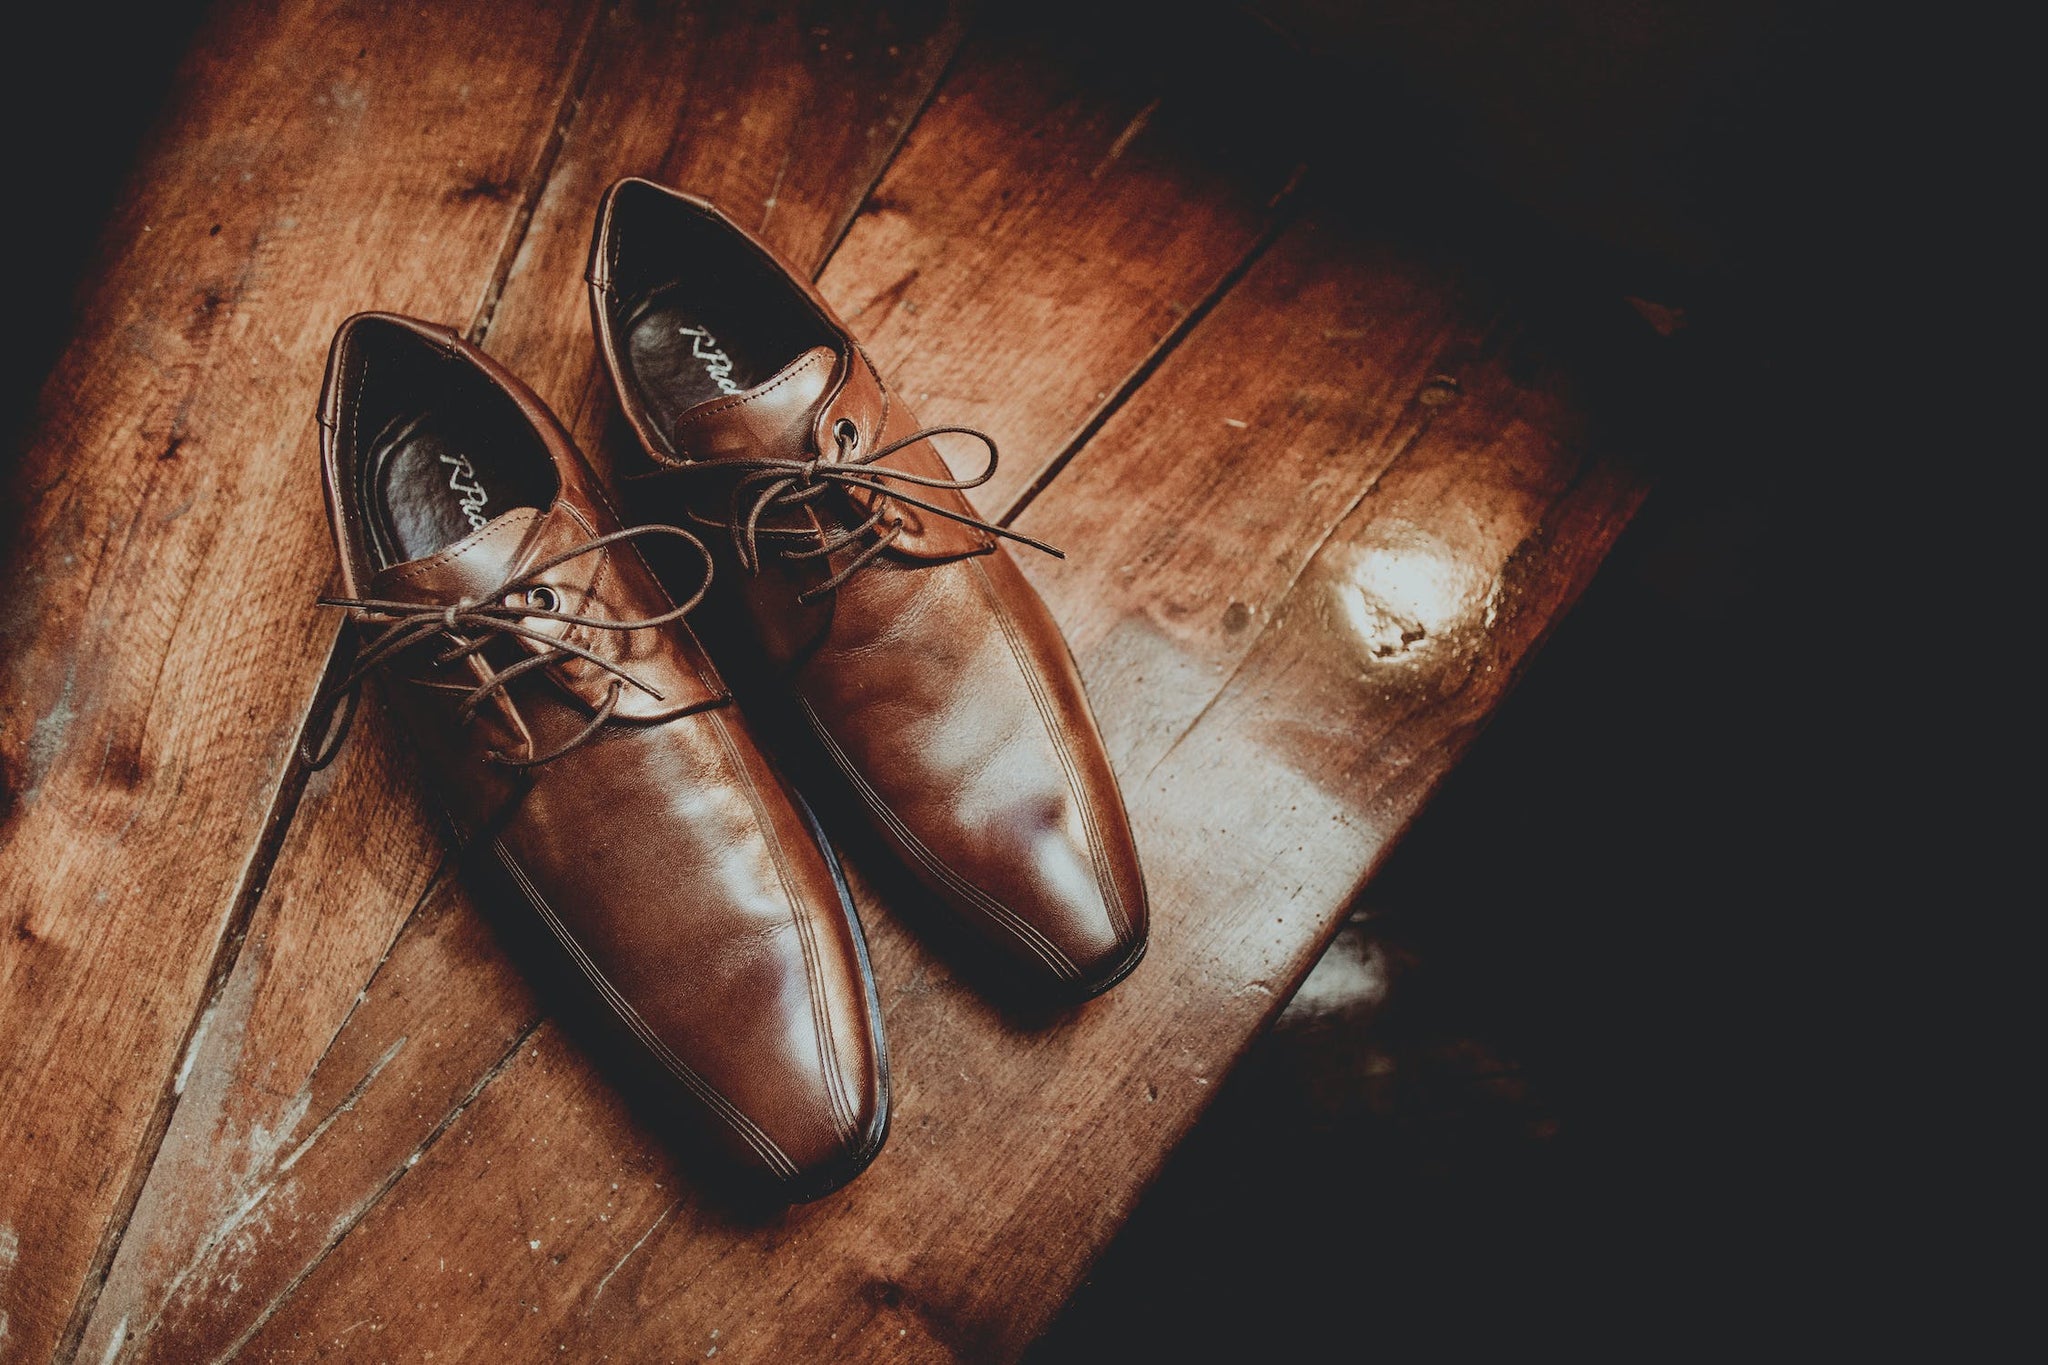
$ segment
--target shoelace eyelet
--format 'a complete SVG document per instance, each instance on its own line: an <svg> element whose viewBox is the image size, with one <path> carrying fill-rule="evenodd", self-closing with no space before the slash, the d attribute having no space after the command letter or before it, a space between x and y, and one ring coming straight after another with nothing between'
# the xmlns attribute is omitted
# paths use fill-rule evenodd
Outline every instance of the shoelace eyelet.
<svg viewBox="0 0 2048 1365"><path fill-rule="evenodd" d="M564 613L560 591L544 584L517 589L508 581L479 599L466 596L444 605L389 599L321 596L319 604L355 613L342 635L345 674L318 694L298 749L302 764L315 772L331 762L347 738L365 677L374 669L439 636L454 646L432 661L437 668L474 656L498 636L515 636L545 647L526 660L500 670L489 670L457 710L466 725L483 702L532 670L573 656L613 676L606 701L584 730L551 752L519 758L497 752L492 759L520 769L540 767L592 739L611 718L627 685L660 702L664 695L620 665L569 638L577 631L629 632L660 627L680 619L699 604L708 588L713 559L700 540L683 528L656 523L606 532L529 566L527 575L540 574L614 544L658 534L686 540L703 559L705 577L695 593L665 612L632 621ZM516 616L523 609L547 613L573 629L560 635L526 624ZM368 640L356 639L356 623L375 632Z"/></svg>
<svg viewBox="0 0 2048 1365"><path fill-rule="evenodd" d="M813 502L832 483L863 499L868 516L853 527L828 531L820 527L810 548L780 548L781 559L806 562L835 555L887 523L885 529L821 582L806 588L796 599L804 604L838 588L902 536L905 524L901 510L890 520L889 503L970 526L989 536L1023 544L1062 559L1065 555L1053 546L1001 524L982 519L968 509L947 506L916 495L913 488L962 492L985 485L995 474L999 456L995 439L978 429L956 425L925 427L856 457L851 447L861 436L853 419L842 416L833 423L838 459L796 459L771 455L721 460L714 465L682 462L664 473L713 468L741 475L730 489L727 523L739 562L749 575L759 575L763 568L760 540L763 517L777 508L799 508ZM881 465L889 455L948 432L972 437L986 448L987 462L978 473L964 480Z"/></svg>

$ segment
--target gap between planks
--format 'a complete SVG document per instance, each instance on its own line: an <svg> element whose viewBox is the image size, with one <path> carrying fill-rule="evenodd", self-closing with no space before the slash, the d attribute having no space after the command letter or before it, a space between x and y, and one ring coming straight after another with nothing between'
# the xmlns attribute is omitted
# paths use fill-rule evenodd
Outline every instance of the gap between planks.
<svg viewBox="0 0 2048 1365"><path fill-rule="evenodd" d="M1151 378L1168 357L1259 262L1284 232L1299 218L1304 200L1300 190L1309 167L1299 163L1270 203L1271 220L1238 261L1168 332L1097 408L1083 422L1077 432L997 517L999 525L1010 527ZM1148 120L1155 101L1134 125Z"/></svg>
<svg viewBox="0 0 2048 1365"><path fill-rule="evenodd" d="M417 1145L406 1161L338 1220L325 1247L305 1265L263 1309L247 1328L213 1361L218 1365L233 1360L298 1288L324 1261L328 1253L376 1206L461 1117L497 1076L507 1069L546 1021L539 1017L522 1030L507 1050L479 1076L474 1085Z"/></svg>
<svg viewBox="0 0 2048 1365"><path fill-rule="evenodd" d="M1280 613L1324 551L1368 498L1403 464L1433 428L1436 412L1426 404L1413 429L1401 440L1391 457L1359 490L1327 526L1273 600L1275 607L1212 696L1147 767L1141 782L1149 780L1231 691L1232 686L1260 652L1260 646L1277 627ZM1284 996L1279 996L1265 1021L1269 1026L1344 922L1339 916L1321 940L1317 950ZM1477 334L1481 350L1503 323L1503 314L1496 310ZM1360 890L1385 856L1385 849L1360 878Z"/></svg>
<svg viewBox="0 0 2048 1365"><path fill-rule="evenodd" d="M810 278L813 284L818 283L850 234L860 215L892 168L941 90L945 88L967 43L969 25L962 23L956 29L951 50L947 53L911 115L905 120L896 138L843 219L831 233Z"/></svg>
<svg viewBox="0 0 2048 1365"><path fill-rule="evenodd" d="M53 1360L75 1356L172 1123L204 1027L232 976L251 925L311 776L299 755L315 710L310 705L293 736L285 761L285 770L272 797L263 827L231 897L206 981L176 1054L176 1065L163 1084L116 1207L105 1228L55 1350ZM330 686L345 667L336 634L314 696Z"/></svg>
<svg viewBox="0 0 2048 1365"><path fill-rule="evenodd" d="M483 345L519 253L529 233L536 209L551 181L570 125L574 121L595 66L605 19L623 0L605 0L592 8L592 15L564 86L563 97L557 105L548 136L528 174L522 200L509 223L486 287L465 336L473 345Z"/></svg>

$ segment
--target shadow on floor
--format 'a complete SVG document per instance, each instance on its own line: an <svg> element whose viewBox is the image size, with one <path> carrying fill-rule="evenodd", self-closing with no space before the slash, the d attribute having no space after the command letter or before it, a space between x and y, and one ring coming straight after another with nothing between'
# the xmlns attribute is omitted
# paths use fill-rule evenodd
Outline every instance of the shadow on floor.
<svg viewBox="0 0 2048 1365"><path fill-rule="evenodd" d="M1798 1285L1799 1204L1784 1195L1802 1157L1779 1130L1799 1107L1795 1070L1756 1061L1787 1052L1776 951L1801 888L1776 881L1799 818L1797 690L1779 676L1806 606L1786 586L1801 518L1793 491L1757 474L1774 452L1751 446L1741 480L1706 455L1756 419L1756 406L1721 404L1722 418L1702 420L1636 524L1495 721L1370 887L1304 987L1184 1144L1084 1287L1029 1358L1036 1364L1131 1359L1430 1358L1548 1346L1618 1352L1693 1344ZM1698 376L1702 400L1728 391L1711 367Z"/></svg>

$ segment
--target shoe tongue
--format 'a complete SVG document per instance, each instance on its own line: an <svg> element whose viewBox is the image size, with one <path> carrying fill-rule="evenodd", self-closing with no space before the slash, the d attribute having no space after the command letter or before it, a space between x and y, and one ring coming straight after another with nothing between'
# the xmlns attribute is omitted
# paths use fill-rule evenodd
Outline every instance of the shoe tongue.
<svg viewBox="0 0 2048 1365"><path fill-rule="evenodd" d="M433 554L387 568L371 578L369 596L399 601L446 604L462 600L481 601L506 582L520 565L532 561L537 531L549 514L535 507L509 510L461 540Z"/></svg>
<svg viewBox="0 0 2048 1365"><path fill-rule="evenodd" d="M682 461L714 461L744 456L802 459L822 405L829 399L839 356L831 349L820 345L803 353L773 376L750 390L698 404L677 418L670 436L676 454Z"/></svg>

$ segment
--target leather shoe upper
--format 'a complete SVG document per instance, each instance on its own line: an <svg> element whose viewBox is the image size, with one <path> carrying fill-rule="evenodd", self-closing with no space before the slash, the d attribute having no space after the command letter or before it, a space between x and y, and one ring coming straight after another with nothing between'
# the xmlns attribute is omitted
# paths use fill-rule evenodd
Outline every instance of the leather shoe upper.
<svg viewBox="0 0 2048 1365"><path fill-rule="evenodd" d="M844 777L882 837L931 891L1032 971L1074 993L1094 993L1118 981L1141 957L1147 936L1147 899L1122 799L1070 654L1055 624L1000 542L1027 539L980 519L961 491L987 478L955 479L899 395L891 394L856 341L813 289L706 202L631 178L610 188L599 212L589 271L594 330L625 414L653 468L673 476L642 481L630 519L676 518L703 534L720 562L718 591L730 594L821 750Z"/></svg>
<svg viewBox="0 0 2048 1365"><path fill-rule="evenodd" d="M490 358L446 330L390 314L351 317L335 338L320 415L325 484L340 560L344 605L365 640L363 669L376 667L461 835L486 844L618 1021L709 1115L722 1145L794 1197L813 1197L857 1174L879 1149L888 1119L888 1078L866 949L836 865L758 747L708 659L640 551L664 540L691 556L694 539L670 528L621 529L569 438L535 397Z"/></svg>

